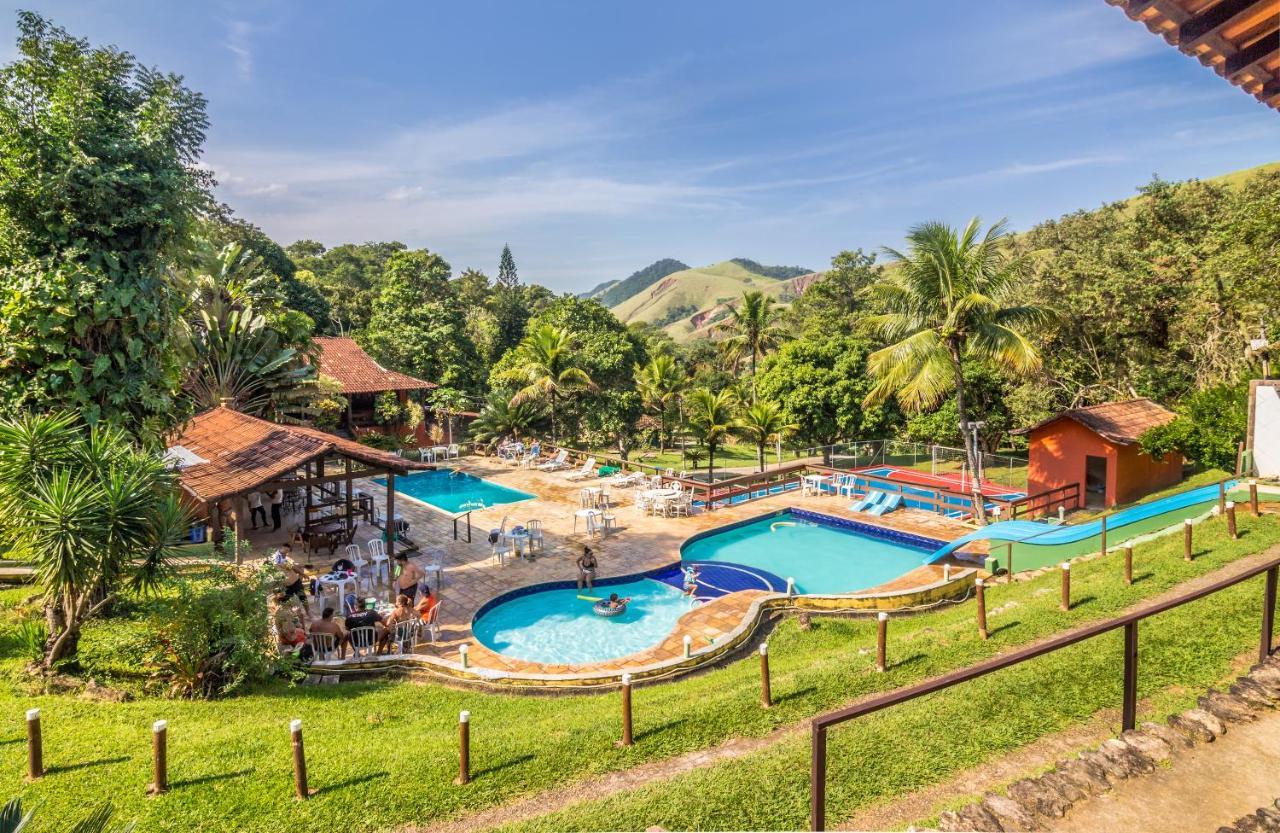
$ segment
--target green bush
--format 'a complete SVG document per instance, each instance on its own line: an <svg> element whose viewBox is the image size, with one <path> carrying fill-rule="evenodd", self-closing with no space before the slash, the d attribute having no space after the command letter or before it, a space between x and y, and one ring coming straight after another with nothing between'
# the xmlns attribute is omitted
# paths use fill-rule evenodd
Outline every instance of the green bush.
<svg viewBox="0 0 1280 833"><path fill-rule="evenodd" d="M1204 467L1235 471L1238 443L1245 439L1248 405L1248 381L1215 385L1188 395L1176 408L1178 415L1172 422L1148 430L1139 438L1143 450L1157 459L1171 451L1180 451L1188 458Z"/></svg>
<svg viewBox="0 0 1280 833"><path fill-rule="evenodd" d="M384 451L395 451L401 447L401 443L398 437L374 431L359 436L358 440L361 444Z"/></svg>

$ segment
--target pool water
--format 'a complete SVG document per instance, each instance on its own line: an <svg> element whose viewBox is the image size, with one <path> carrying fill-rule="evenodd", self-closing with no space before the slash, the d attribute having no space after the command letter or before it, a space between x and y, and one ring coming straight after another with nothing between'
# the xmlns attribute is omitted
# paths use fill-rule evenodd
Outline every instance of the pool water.
<svg viewBox="0 0 1280 833"><path fill-rule="evenodd" d="M513 503L534 498L535 495L494 483L457 470L439 469L419 472L395 478L395 490L451 514L498 505ZM386 478L378 478L374 481L385 486Z"/></svg>
<svg viewBox="0 0 1280 833"><path fill-rule="evenodd" d="M681 553L684 561L724 561L756 568L784 577L794 577L798 593L845 593L866 589L892 580L916 568L933 549L843 528L804 520L788 512L712 533L687 543Z"/></svg>
<svg viewBox="0 0 1280 833"><path fill-rule="evenodd" d="M690 600L669 584L649 579L641 579L629 582L596 587L594 591L582 590L583 595L605 599L612 593L632 599L623 615L607 618L592 613L593 602L579 598L577 588L540 590L502 602L481 612L473 623L473 634L483 645L500 654L529 661L553 664L583 664L624 657L658 644L673 630L679 617L690 610Z"/></svg>

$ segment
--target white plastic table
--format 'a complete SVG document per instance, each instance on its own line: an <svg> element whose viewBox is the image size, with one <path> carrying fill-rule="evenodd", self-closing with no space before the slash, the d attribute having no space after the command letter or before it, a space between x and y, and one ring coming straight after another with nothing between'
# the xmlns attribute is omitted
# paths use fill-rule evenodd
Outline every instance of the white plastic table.
<svg viewBox="0 0 1280 833"><path fill-rule="evenodd" d="M814 491L821 495L826 493L821 487L831 479L829 475L815 474L807 474L802 477L802 494L808 495L810 491Z"/></svg>
<svg viewBox="0 0 1280 833"><path fill-rule="evenodd" d="M322 591L324 587L332 587L336 590L338 598L338 615L345 615L344 603L347 585L351 585L351 592L357 596L359 591L358 582L358 574L352 573L328 573L316 579L317 589L317 596L323 595Z"/></svg>
<svg viewBox="0 0 1280 833"><path fill-rule="evenodd" d="M602 515L601 510L590 508L577 510L575 513L573 530L576 534L576 529L579 517L584 519L591 517Z"/></svg>
<svg viewBox="0 0 1280 833"><path fill-rule="evenodd" d="M511 544L514 552L519 557L523 557L530 556L529 547L529 542L530 536L527 530L523 529L517 530L512 529L503 533L503 537Z"/></svg>

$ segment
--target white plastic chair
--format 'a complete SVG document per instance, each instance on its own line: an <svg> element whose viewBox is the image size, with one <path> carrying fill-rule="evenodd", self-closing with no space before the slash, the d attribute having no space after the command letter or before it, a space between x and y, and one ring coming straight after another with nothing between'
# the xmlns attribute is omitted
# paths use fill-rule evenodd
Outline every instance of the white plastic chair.
<svg viewBox="0 0 1280 833"><path fill-rule="evenodd" d="M505 558L513 554L513 549L510 543L504 537L500 536L491 545L491 558L497 561L500 565L505 564Z"/></svg>
<svg viewBox="0 0 1280 833"><path fill-rule="evenodd" d="M442 602L437 602L430 612L426 621L422 623L421 628L429 633L430 640L433 644L436 642L438 634L438 621Z"/></svg>
<svg viewBox="0 0 1280 833"><path fill-rule="evenodd" d="M456 459L460 457L460 446L457 444L450 444L447 448L447 459Z"/></svg>
<svg viewBox="0 0 1280 833"><path fill-rule="evenodd" d="M370 575L365 576L366 568L370 568L370 562L364 558L363 553L359 545L352 543L345 546L346 558L355 565L358 586L366 589L372 586L372 575L370 570Z"/></svg>
<svg viewBox="0 0 1280 833"><path fill-rule="evenodd" d="M436 583L436 591L439 592L442 582L442 574L444 566L444 559L445 555L443 550L432 548L427 554L430 561L422 567L427 574L435 573Z"/></svg>
<svg viewBox="0 0 1280 833"><path fill-rule="evenodd" d="M376 630L372 625L353 628L350 632L350 641L353 657L372 656L376 654L377 646L377 639Z"/></svg>
<svg viewBox="0 0 1280 833"><path fill-rule="evenodd" d="M308 636L308 640L316 660L326 661L336 656L337 651L336 644L336 638L333 634L323 633L313 633Z"/></svg>
<svg viewBox="0 0 1280 833"><path fill-rule="evenodd" d="M389 564L389 559L386 552L385 542L380 538L375 538L366 542L372 564L373 572L375 578L386 581L390 581Z"/></svg>
<svg viewBox="0 0 1280 833"><path fill-rule="evenodd" d="M526 522L526 530L528 534L528 544L530 551L544 551L545 547L545 540L542 525L542 521L537 519L532 519Z"/></svg>
<svg viewBox="0 0 1280 833"><path fill-rule="evenodd" d="M397 623L394 627L391 642L395 647L397 653L403 654L412 653L417 640L419 621L415 618Z"/></svg>
<svg viewBox="0 0 1280 833"><path fill-rule="evenodd" d="M593 513L586 516L586 523L588 536L591 537L599 536L603 537L603 522L600 514Z"/></svg>

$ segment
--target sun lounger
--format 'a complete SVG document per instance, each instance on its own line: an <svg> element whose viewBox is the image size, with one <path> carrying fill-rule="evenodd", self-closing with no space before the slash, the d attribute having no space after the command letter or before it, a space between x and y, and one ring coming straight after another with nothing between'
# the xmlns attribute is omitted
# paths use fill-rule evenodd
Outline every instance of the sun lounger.
<svg viewBox="0 0 1280 833"><path fill-rule="evenodd" d="M902 503L902 494L889 494L887 499L882 501L866 510L867 514L875 516L881 516L898 508Z"/></svg>
<svg viewBox="0 0 1280 833"><path fill-rule="evenodd" d="M554 471L568 466L566 462L568 452L562 448L552 460L541 464L536 467L543 471Z"/></svg>
<svg viewBox="0 0 1280 833"><path fill-rule="evenodd" d="M596 459L593 457L589 457L581 469L567 474L566 478L570 480L579 480L588 479L596 476Z"/></svg>
<svg viewBox="0 0 1280 833"><path fill-rule="evenodd" d="M864 498L851 504L848 510L860 512L865 511L880 503L884 498L888 496L886 492L875 490L870 490Z"/></svg>

